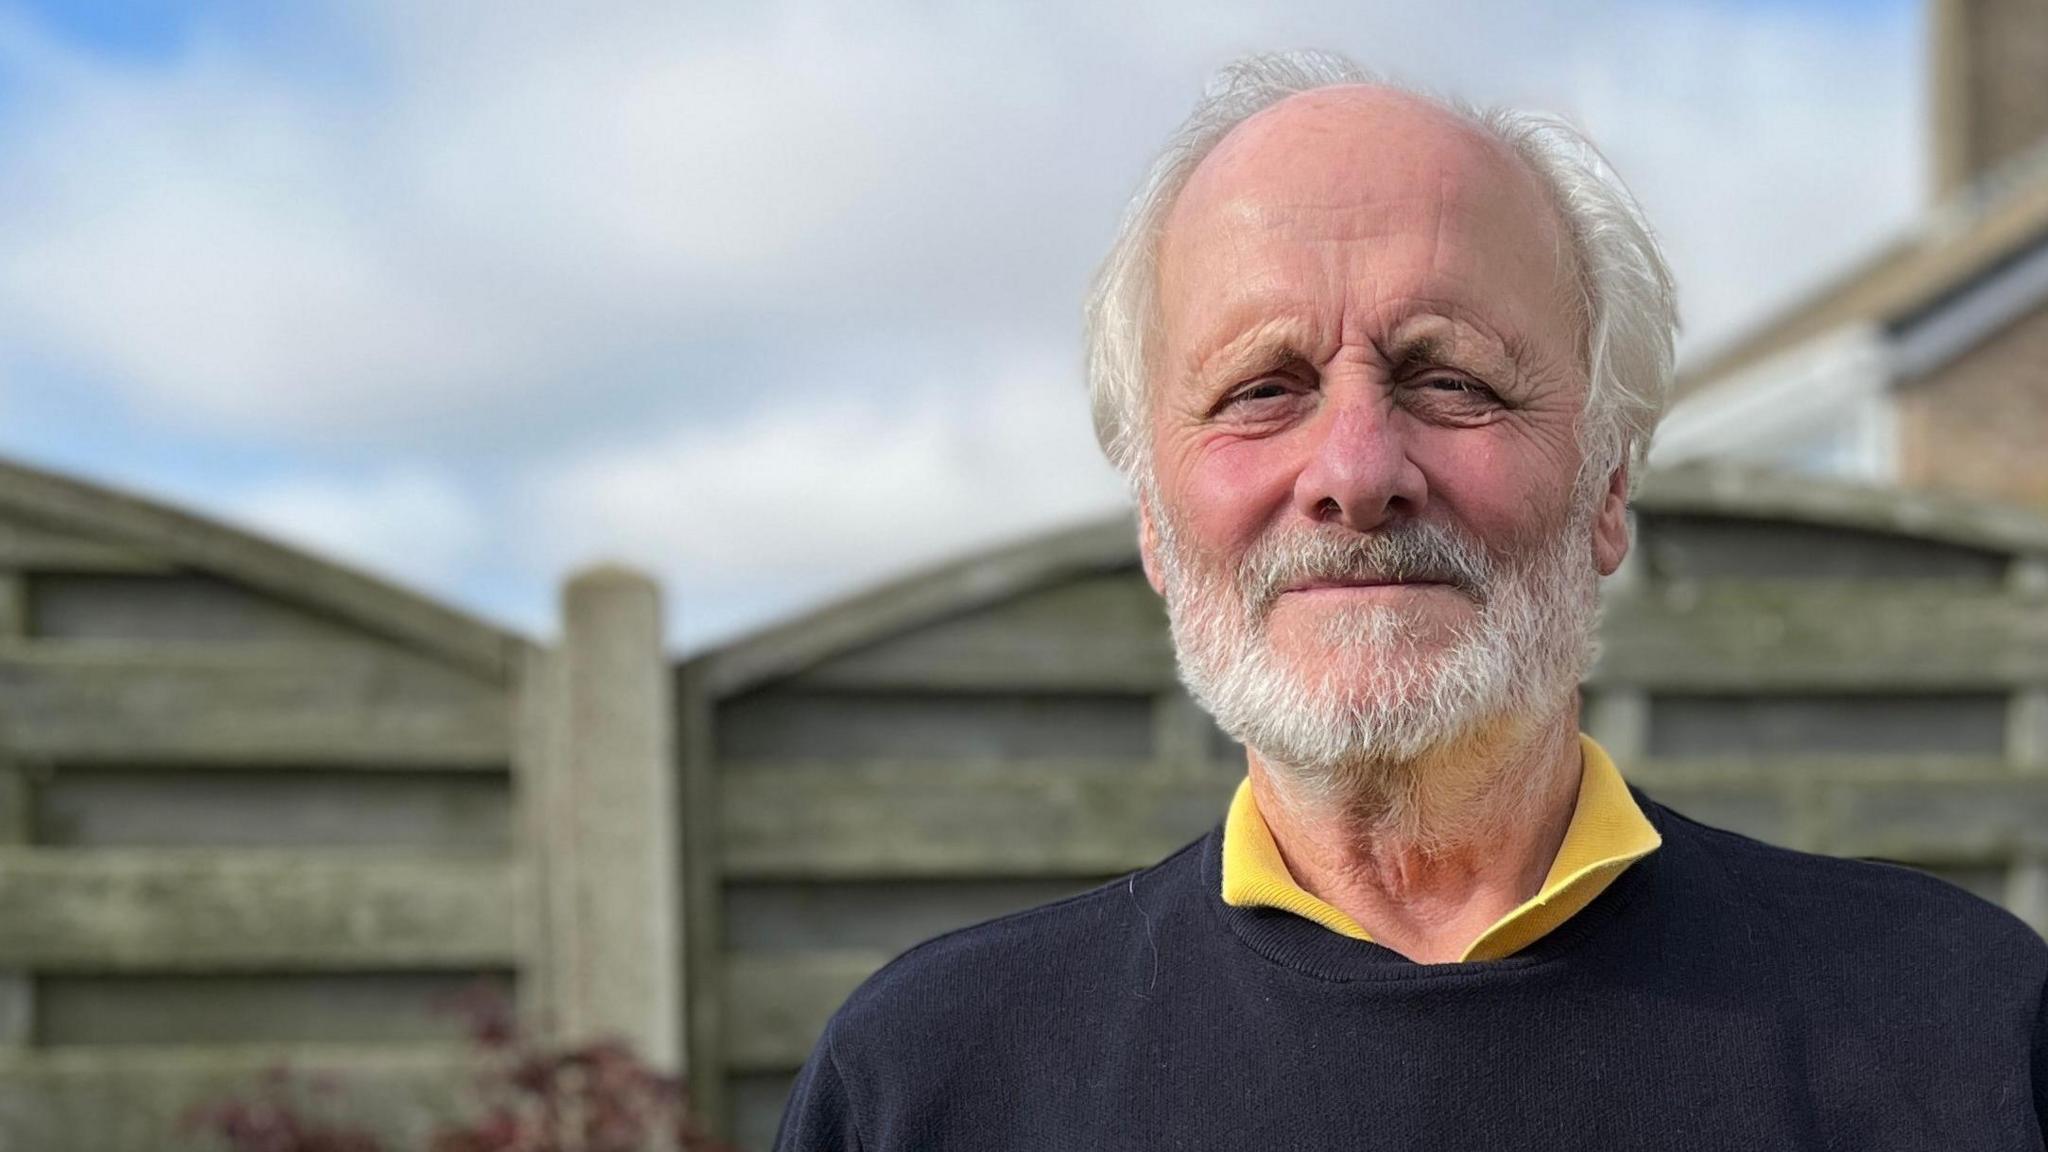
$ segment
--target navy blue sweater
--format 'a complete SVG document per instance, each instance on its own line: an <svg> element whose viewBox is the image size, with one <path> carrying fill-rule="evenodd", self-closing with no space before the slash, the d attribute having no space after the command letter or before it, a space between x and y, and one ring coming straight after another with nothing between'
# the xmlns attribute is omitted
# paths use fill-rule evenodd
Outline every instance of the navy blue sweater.
<svg viewBox="0 0 2048 1152"><path fill-rule="evenodd" d="M944 936L913 949L868 980L836 1014L795 1084L778 1142L779 1149L941 1149L1584 1149L2040 1150L2048 1083L2048 1039L2042 1009L2048 945L2012 916L1947 884L1904 868L1794 853L1692 822L1637 795L1665 842L1561 928L1507 960L1424 966L1278 910L1232 908L1220 900L1220 828L1153 868L1069 899Z"/></svg>

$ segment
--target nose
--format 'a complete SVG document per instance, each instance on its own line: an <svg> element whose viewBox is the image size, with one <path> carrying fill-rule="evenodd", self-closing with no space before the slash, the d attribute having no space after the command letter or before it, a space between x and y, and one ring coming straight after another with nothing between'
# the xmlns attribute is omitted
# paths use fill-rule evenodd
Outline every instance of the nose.
<svg viewBox="0 0 2048 1152"><path fill-rule="evenodd" d="M1410 456L1411 445L1400 414L1381 387L1349 388L1326 387L1308 458L1295 483L1294 500L1297 510L1313 521L1336 523L1360 532L1373 531L1388 522L1421 515L1428 496L1426 476Z"/></svg>

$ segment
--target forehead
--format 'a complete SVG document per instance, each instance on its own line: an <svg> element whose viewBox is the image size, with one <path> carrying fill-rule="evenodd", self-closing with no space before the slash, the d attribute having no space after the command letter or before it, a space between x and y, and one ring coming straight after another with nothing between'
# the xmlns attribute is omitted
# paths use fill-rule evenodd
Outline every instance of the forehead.
<svg viewBox="0 0 2048 1152"><path fill-rule="evenodd" d="M1161 299L1170 328L1225 322L1235 313L1277 310L1311 289L1339 286L1359 304L1386 298L1420 298L1453 311L1472 310L1513 328L1549 324L1562 300L1571 259L1561 220L1542 181L1502 143L1453 114L1403 93L1362 86L1320 90L1293 97L1250 118L1225 138L1199 165L1168 216L1159 252Z"/></svg>

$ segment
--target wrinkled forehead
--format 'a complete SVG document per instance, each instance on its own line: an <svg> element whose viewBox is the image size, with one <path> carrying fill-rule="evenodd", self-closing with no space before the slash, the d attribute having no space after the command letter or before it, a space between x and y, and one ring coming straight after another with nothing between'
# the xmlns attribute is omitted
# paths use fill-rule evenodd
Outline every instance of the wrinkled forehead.
<svg viewBox="0 0 2048 1152"><path fill-rule="evenodd" d="M1471 296L1524 314L1526 320L1564 300L1576 272L1561 218L1544 183L1507 145L1455 114L1409 95L1375 87L1355 86L1301 93L1252 117L1228 135L1197 168L1168 216L1159 251L1162 296L1172 299L1176 282L1198 275L1241 283L1260 280L1259 260L1268 253L1254 239L1280 238L1305 245L1350 243L1384 253L1391 264L1428 274L1450 296ZM1214 292L1202 291L1197 298L1215 303Z"/></svg>

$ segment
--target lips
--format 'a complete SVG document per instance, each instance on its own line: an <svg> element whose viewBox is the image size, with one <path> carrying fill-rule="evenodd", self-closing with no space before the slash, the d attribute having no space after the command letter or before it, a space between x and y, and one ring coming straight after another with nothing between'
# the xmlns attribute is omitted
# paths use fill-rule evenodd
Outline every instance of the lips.
<svg viewBox="0 0 2048 1152"><path fill-rule="evenodd" d="M1290 583L1281 588L1281 593L1358 588L1443 586L1447 581L1426 579L1406 580L1382 579L1364 579L1360 580L1315 580Z"/></svg>

